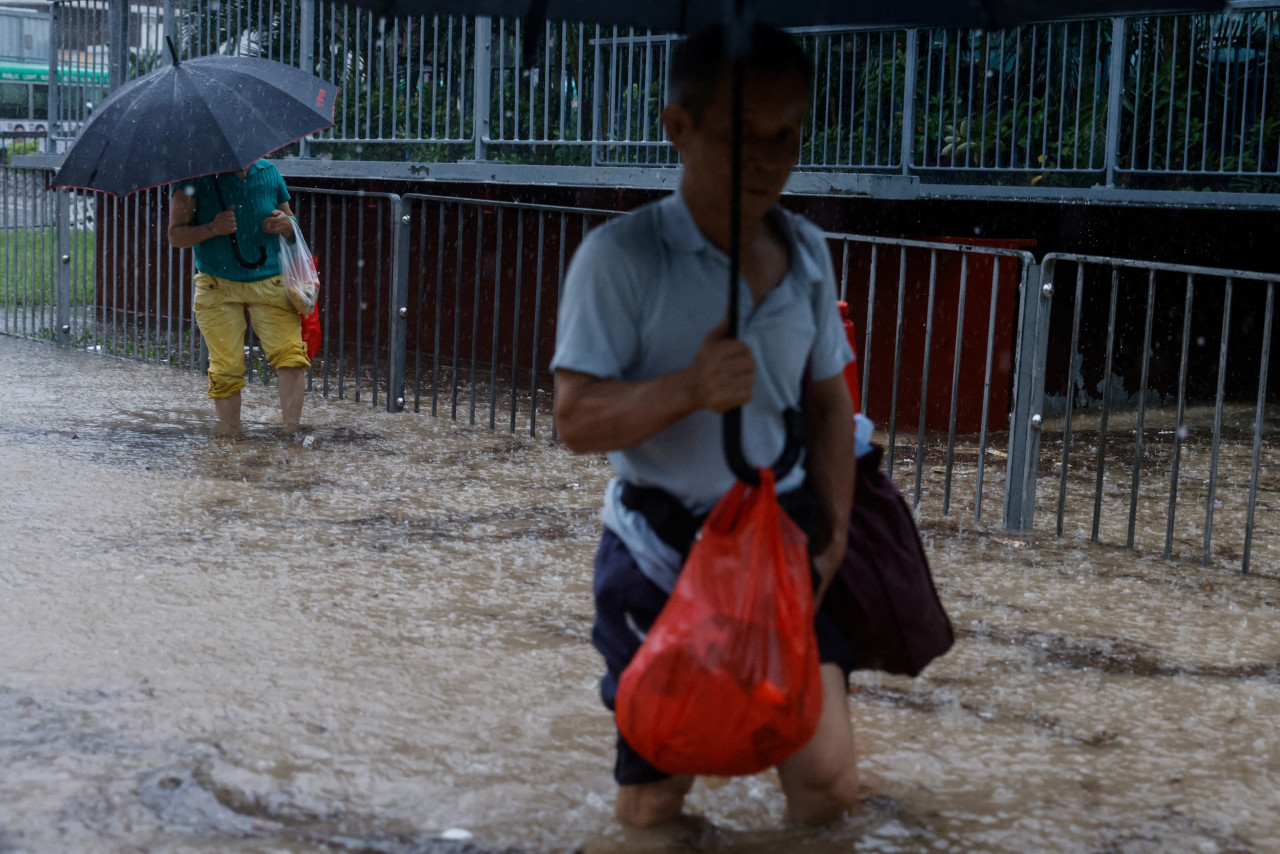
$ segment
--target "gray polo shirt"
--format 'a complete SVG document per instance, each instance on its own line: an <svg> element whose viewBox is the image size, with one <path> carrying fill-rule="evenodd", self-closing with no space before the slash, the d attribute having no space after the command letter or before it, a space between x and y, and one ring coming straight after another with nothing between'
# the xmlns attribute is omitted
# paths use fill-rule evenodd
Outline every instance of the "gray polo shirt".
<svg viewBox="0 0 1280 854"><path fill-rule="evenodd" d="M564 368L604 378L642 382L689 366L708 332L721 322L727 309L728 258L702 235L679 192L592 230L573 257L561 295L553 369ZM803 218L776 207L771 214L790 246L790 266L782 282L757 305L745 281L740 281L740 338L750 347L757 362L753 395L743 412L743 449L748 462L761 468L773 464L786 442L782 412L799 407L805 364L811 359L813 380L820 381L838 375L852 358L836 308L837 293L830 257L821 230ZM666 489L696 513L709 510L735 482L722 450L722 415L700 409L636 447L607 454L618 480ZM620 504L620 484L615 481L606 492L604 522L622 539L647 575L666 590L674 586L680 557L659 541L640 517ZM781 493L797 488L805 478L803 459L777 487Z"/></svg>

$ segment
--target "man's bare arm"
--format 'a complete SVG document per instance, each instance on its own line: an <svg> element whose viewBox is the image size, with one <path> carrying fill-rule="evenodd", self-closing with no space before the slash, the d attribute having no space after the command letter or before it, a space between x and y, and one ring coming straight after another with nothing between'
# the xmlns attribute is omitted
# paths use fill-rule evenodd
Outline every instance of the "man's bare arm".
<svg viewBox="0 0 1280 854"><path fill-rule="evenodd" d="M213 237L234 233L236 228L233 208L218 214L213 221L202 225L190 225L191 220L195 217L196 203L185 191L178 189L171 197L169 222L167 228L167 237L172 246L183 249L191 247Z"/></svg>
<svg viewBox="0 0 1280 854"><path fill-rule="evenodd" d="M559 435L569 449L576 453L598 453L634 447L701 408L721 412L743 405L750 400L754 377L754 360L748 347L740 341L725 338L727 325L723 323L707 335L693 362L689 367L642 382L607 379L575 371L561 369L556 372L556 422Z"/></svg>
<svg viewBox="0 0 1280 854"><path fill-rule="evenodd" d="M847 546L847 533L852 504L856 471L854 440L853 406L843 375L838 375L812 384L807 417L812 425L809 452L806 462L808 474L824 513L824 521L832 539L822 553L813 555L816 569L822 577L819 595L824 592L834 577Z"/></svg>

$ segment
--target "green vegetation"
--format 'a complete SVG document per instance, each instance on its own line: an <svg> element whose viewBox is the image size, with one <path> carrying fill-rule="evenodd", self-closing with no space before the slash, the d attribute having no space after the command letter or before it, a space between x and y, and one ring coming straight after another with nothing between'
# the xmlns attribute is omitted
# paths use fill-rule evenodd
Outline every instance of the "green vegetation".
<svg viewBox="0 0 1280 854"><path fill-rule="evenodd" d="M52 228L33 228L29 229L0 229L0 308L38 305L56 306L56 280L54 268L57 244L56 230ZM73 235L71 295L71 305L85 305L92 302L94 295L94 236L92 232L77 232Z"/></svg>

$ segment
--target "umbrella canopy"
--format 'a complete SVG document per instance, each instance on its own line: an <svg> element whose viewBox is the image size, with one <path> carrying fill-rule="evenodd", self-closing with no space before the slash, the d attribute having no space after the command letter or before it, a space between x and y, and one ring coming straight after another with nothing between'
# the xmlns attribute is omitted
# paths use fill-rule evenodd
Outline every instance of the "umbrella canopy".
<svg viewBox="0 0 1280 854"><path fill-rule="evenodd" d="M747 18L780 27L837 25L852 26L899 27L931 26L994 29L1030 22L1129 15L1222 11L1226 0L893 0L744 0ZM733 18L733 3L714 0L467 0L353 0L358 4L387 16L406 15L460 14L576 21L651 29L666 32L688 32Z"/></svg>
<svg viewBox="0 0 1280 854"><path fill-rule="evenodd" d="M301 70L274 61L247 57L211 56L177 62L132 81L103 102L76 137L53 184L122 195L202 175L241 170L259 158L313 132L331 127L338 87Z"/></svg>

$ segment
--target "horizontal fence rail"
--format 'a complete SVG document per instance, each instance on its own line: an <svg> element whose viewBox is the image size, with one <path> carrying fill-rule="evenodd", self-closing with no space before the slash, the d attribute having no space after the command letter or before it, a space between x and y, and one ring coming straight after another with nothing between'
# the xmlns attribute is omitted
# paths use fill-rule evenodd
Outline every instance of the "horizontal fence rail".
<svg viewBox="0 0 1280 854"><path fill-rule="evenodd" d="M943 183L1150 190L1191 188L1233 192L1280 192L1280 4L1252 4L1221 15L1120 18L1031 25L1000 31L928 29L801 29L794 32L813 62L812 99L799 162L801 171L845 170L918 176ZM262 56L309 70L341 85L334 127L281 152L332 159L434 161L482 160L533 165L677 165L678 158L665 139L660 120L674 35L590 24L546 22L532 43L519 20L455 16L382 17L335 0L179 0L151 7L96 0L60 0L51 7L52 36L59 58L37 104L48 113L50 139L65 144L109 90L168 61L162 38L171 36L183 57L214 53Z"/></svg>
<svg viewBox="0 0 1280 854"><path fill-rule="evenodd" d="M1051 253L1043 261L1045 286L1051 307L1049 336L1060 344L1045 356L1042 440L1047 451L1039 460L1038 479L1050 489L1055 531L1161 554L1166 558L1194 556L1207 566L1214 557L1238 562L1246 573L1257 534L1280 535L1271 513L1259 528L1259 506L1274 511L1272 495L1278 491L1276 408L1267 401L1276 286L1280 275ZM1214 535L1224 526L1232 539Z"/></svg>

